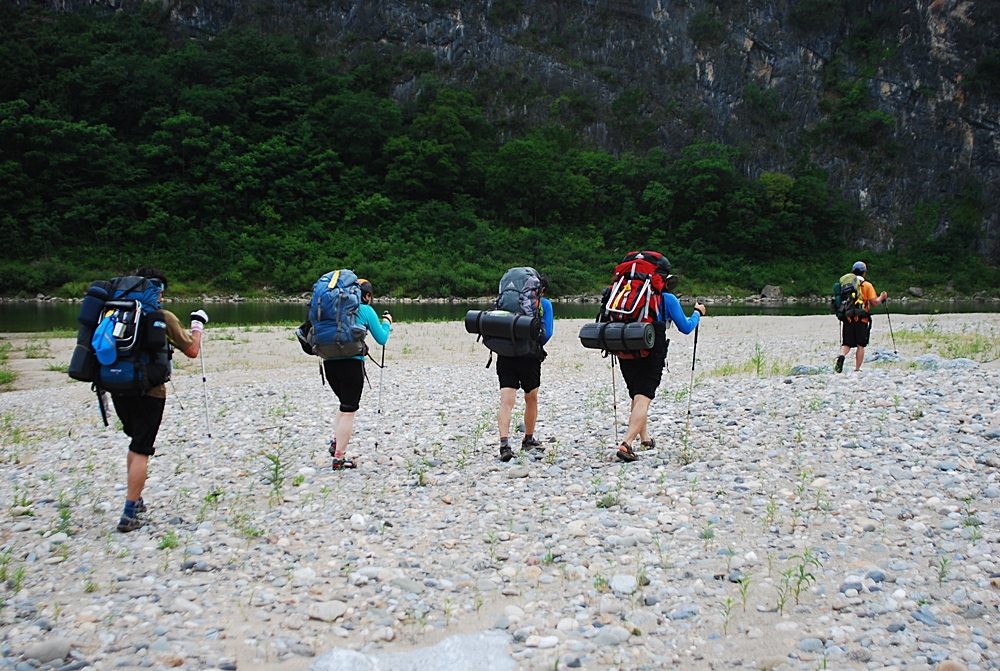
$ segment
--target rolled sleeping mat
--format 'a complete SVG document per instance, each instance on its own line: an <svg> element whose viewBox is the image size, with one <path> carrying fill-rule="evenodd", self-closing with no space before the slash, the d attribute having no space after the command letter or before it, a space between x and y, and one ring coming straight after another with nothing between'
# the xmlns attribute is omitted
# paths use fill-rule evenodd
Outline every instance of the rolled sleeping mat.
<svg viewBox="0 0 1000 671"><path fill-rule="evenodd" d="M507 311L498 310L484 311L471 310L466 313L465 324L467 332L492 337L499 337L520 340L536 340L541 336L542 326L539 319L523 315L517 315Z"/></svg>
<svg viewBox="0 0 1000 671"><path fill-rule="evenodd" d="M96 378L99 365L95 354L88 343L86 345L78 343L75 347L68 369L68 375L73 379L85 382L93 382Z"/></svg>
<svg viewBox="0 0 1000 671"><path fill-rule="evenodd" d="M652 323L644 322L623 323L619 322L593 322L584 325L581 329L579 335L582 345L586 348L610 351L633 351L653 348L655 341L655 330Z"/></svg>
<svg viewBox="0 0 1000 671"><path fill-rule="evenodd" d="M92 332L101 317L102 310L106 301L109 297L108 289L111 284L105 281L95 281L88 289L82 302L80 310L78 314L78 321L82 327L89 327Z"/></svg>

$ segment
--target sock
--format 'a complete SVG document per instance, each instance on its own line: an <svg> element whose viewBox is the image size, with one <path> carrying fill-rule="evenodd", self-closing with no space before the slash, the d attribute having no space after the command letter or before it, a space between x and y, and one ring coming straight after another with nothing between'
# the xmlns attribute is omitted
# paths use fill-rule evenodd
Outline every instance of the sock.
<svg viewBox="0 0 1000 671"><path fill-rule="evenodd" d="M508 437L504 436L503 435L500 439L501 445L505 446L508 445Z"/></svg>
<svg viewBox="0 0 1000 671"><path fill-rule="evenodd" d="M136 511L137 501L126 500L122 517L131 519L136 517Z"/></svg>

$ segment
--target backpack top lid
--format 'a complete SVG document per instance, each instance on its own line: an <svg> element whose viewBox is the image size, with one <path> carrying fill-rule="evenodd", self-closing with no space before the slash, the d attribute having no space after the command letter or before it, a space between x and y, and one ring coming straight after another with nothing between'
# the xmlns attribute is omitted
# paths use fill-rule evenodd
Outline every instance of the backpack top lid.
<svg viewBox="0 0 1000 671"><path fill-rule="evenodd" d="M665 280L670 275L671 265L668 258L656 251L634 251L627 253L619 265L634 261L644 261L653 264L654 268L653 272L662 276Z"/></svg>
<svg viewBox="0 0 1000 671"><path fill-rule="evenodd" d="M109 300L138 300L141 304L142 312L146 314L152 311L162 309L159 300L161 288L148 278L133 276L127 276L112 279Z"/></svg>
<svg viewBox="0 0 1000 671"><path fill-rule="evenodd" d="M538 315L540 308L541 289L542 285L538 271L530 267L515 267L506 271L500 281L498 297L495 302L494 309L506 311L517 314L522 314L533 317Z"/></svg>

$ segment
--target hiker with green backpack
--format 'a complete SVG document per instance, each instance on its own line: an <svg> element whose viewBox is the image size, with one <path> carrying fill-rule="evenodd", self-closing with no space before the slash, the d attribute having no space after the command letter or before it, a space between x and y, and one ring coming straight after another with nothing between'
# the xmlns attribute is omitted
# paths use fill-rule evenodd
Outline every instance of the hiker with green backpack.
<svg viewBox="0 0 1000 671"><path fill-rule="evenodd" d="M353 431L355 415L359 407L366 377L365 361L369 349L364 339L369 332L378 344L385 346L391 330L392 316L385 310L380 320L372 306L373 288L368 280L360 278L351 270L344 269L325 273L314 285L308 320L297 329L296 334L304 352L321 357L320 376L329 383L340 403L334 426L335 434L329 446L334 471L357 468L357 459L348 457L345 452Z"/></svg>
<svg viewBox="0 0 1000 671"><path fill-rule="evenodd" d="M871 307L881 305L887 298L887 291L877 295L872 284L866 280L867 267L864 262L859 261L853 264L851 273L846 274L835 284L833 306L842 325L842 343L841 352L835 363L835 373L842 373L846 357L852 348L856 349L855 372L860 371L865 357L865 349L869 343L871 328Z"/></svg>

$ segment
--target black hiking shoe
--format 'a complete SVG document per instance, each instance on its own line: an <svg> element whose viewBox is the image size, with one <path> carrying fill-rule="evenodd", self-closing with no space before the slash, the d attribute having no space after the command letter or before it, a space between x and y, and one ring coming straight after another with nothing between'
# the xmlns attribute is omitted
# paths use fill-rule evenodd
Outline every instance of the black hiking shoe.
<svg viewBox="0 0 1000 671"><path fill-rule="evenodd" d="M536 449L540 449L544 450L543 443L533 436L530 438L524 438L521 443L521 450Z"/></svg>
<svg viewBox="0 0 1000 671"><path fill-rule="evenodd" d="M843 372L843 367L845 359L845 355L842 355L837 357L834 370L838 374Z"/></svg>
<svg viewBox="0 0 1000 671"><path fill-rule="evenodd" d="M137 517L129 518L125 517L121 517L116 529L122 533L126 533L137 530L145 526L145 522Z"/></svg>
<svg viewBox="0 0 1000 671"><path fill-rule="evenodd" d="M137 501L135 510L136 514L146 513L147 509L141 496Z"/></svg>
<svg viewBox="0 0 1000 671"><path fill-rule="evenodd" d="M514 454L509 445L507 444L501 444L500 449L500 459L504 462L508 462L514 458Z"/></svg>
<svg viewBox="0 0 1000 671"><path fill-rule="evenodd" d="M655 440L652 436L649 441L641 441L641 448L644 450L653 450L656 446Z"/></svg>

